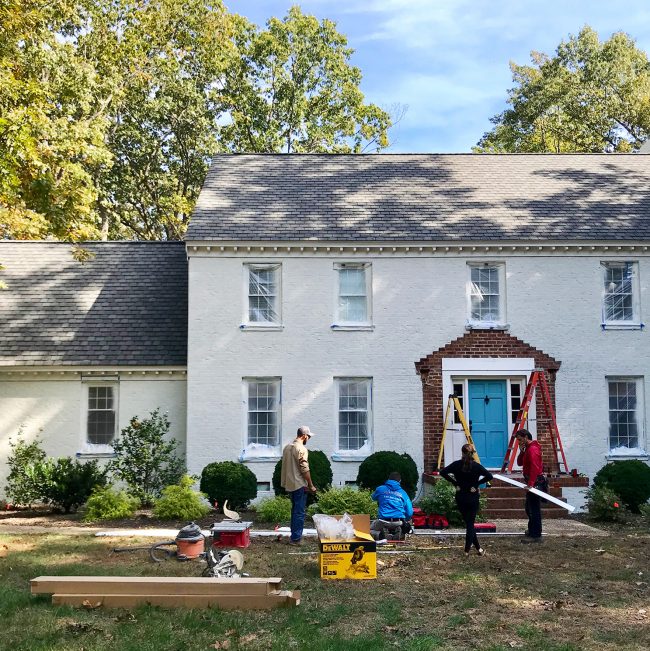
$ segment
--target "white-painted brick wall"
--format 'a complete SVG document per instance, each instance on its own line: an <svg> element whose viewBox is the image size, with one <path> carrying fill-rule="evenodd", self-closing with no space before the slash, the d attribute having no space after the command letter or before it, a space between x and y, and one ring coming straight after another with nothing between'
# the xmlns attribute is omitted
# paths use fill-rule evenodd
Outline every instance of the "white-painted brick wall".
<svg viewBox="0 0 650 651"><path fill-rule="evenodd" d="M242 377L281 376L283 445L292 439L299 424L307 424L319 434L309 445L330 454L336 450L334 376L372 376L374 450L408 451L422 469L422 391L413 363L465 333L467 260L460 257L377 256L362 259L372 262L374 332L333 332L330 327L333 320L336 282L334 263L350 259L298 256L288 257L191 257L189 270L188 459L191 472L198 472L211 460L237 459L245 443ZM612 256L573 255L515 256L500 258L506 261L507 315L511 334L563 362L557 377L558 420L570 465L592 475L604 464L608 448L607 375L645 376L646 396L650 371L650 345L647 331L601 331L601 260ZM240 331L244 308L244 262L282 261L282 332ZM641 316L650 318L650 257L636 255L619 258L640 260ZM358 463L334 462L335 484L355 479ZM270 481L274 463L248 463L260 481Z"/></svg>

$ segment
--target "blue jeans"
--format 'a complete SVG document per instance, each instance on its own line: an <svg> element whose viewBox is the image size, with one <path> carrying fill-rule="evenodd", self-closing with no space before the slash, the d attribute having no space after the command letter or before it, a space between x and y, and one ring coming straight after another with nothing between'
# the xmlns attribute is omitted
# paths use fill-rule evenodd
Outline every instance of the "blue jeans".
<svg viewBox="0 0 650 651"><path fill-rule="evenodd" d="M291 540L296 542L301 540L303 533L307 496L307 491L305 486L297 490L289 492L292 506L291 513Z"/></svg>

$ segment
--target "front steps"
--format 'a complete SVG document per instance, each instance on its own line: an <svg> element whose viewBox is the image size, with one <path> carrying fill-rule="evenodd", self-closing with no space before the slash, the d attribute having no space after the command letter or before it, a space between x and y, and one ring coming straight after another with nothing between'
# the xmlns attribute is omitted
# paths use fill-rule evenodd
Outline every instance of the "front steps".
<svg viewBox="0 0 650 651"><path fill-rule="evenodd" d="M524 491L505 482L494 479L490 488L483 488L481 492L487 497L487 505L482 514L489 519L526 519L525 506L525 495ZM588 487L588 477L571 477L567 475L549 476L549 493L553 496L566 501L562 496L562 487ZM542 505L542 517L551 519L566 518L569 514L567 510L543 500ZM424 483L434 484L441 479L438 475L424 474L423 479ZM523 481L522 475L507 475L518 481Z"/></svg>

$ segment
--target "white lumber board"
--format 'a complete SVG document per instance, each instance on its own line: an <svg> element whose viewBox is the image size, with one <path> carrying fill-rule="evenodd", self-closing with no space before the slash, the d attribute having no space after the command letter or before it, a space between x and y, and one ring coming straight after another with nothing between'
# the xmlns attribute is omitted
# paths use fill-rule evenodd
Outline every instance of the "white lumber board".
<svg viewBox="0 0 650 651"><path fill-rule="evenodd" d="M549 494L534 488L529 488L530 492L543 498L546 500L563 508L570 512L575 511L575 507ZM493 474L494 478L505 482L525 490L527 488L526 484L500 474Z"/></svg>

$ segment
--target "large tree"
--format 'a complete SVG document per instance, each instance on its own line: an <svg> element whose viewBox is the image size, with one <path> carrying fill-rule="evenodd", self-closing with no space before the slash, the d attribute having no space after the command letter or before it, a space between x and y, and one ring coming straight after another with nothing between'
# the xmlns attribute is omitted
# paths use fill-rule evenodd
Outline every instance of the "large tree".
<svg viewBox="0 0 650 651"><path fill-rule="evenodd" d="M531 52L531 65L510 64L515 85L509 92L507 102L511 106L491 120L495 126L481 138L474 151L483 152L623 152L637 150L650 133L650 64L646 55L626 33L616 33L605 41L600 41L597 32L586 26L578 34L561 43L553 56Z"/></svg>
<svg viewBox="0 0 650 651"><path fill-rule="evenodd" d="M178 239L184 232L212 155L218 151L255 152L307 152L376 150L386 146L390 116L377 106L365 103L360 87L361 72L350 63L351 50L332 22L304 15L293 7L283 20L271 19L263 30L226 11L220 0L4 0L0 14L0 237L29 238L51 235L63 239L135 237L146 239Z"/></svg>

